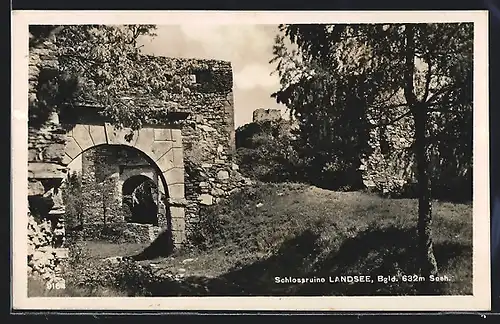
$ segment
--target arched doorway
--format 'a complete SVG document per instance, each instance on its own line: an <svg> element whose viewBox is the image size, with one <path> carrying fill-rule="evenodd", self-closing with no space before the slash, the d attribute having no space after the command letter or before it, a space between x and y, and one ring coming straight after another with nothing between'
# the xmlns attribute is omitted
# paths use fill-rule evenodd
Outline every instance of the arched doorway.
<svg viewBox="0 0 500 324"><path fill-rule="evenodd" d="M116 207L122 208L122 201L121 197L123 182L131 176L139 174L151 176L157 185L160 196L158 200L158 228L171 232L174 245L179 246L186 240L185 207L187 203L185 199L184 172L184 165L181 129L177 126L169 127L147 126L133 132L134 136L130 137L131 129L118 129L107 123L85 123L82 118L67 134L67 142L65 146L65 156L63 163L68 164L84 152L90 149L101 146L122 148L126 147L140 154L148 163L149 167L137 166L132 166L124 162L124 169L114 170L110 173L106 169L98 177L102 179L106 178L117 185L102 190L102 195L121 196L118 200L109 199L112 203L99 207L106 210L106 216L102 218L107 221L108 215L115 215ZM120 221L116 218L108 222ZM91 197L93 192L86 191Z"/></svg>
<svg viewBox="0 0 500 324"><path fill-rule="evenodd" d="M123 183L122 190L122 197L123 201L122 205L124 214L125 221L130 223L149 224L158 226L158 188L154 182L149 178L143 175L137 175L129 178Z"/></svg>

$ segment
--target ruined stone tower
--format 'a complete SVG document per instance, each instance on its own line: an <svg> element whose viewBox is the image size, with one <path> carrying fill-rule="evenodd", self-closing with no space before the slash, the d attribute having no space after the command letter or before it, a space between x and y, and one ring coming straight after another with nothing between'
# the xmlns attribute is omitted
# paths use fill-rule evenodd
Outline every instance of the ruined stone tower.
<svg viewBox="0 0 500 324"><path fill-rule="evenodd" d="M167 119L156 125L146 125L133 133L132 139L125 139L132 130L116 128L105 118L98 114L99 108L85 102L73 106L72 118L57 112L42 127L29 127L28 183L30 207L34 207L41 201L45 201L41 217L50 217L55 224L64 220L65 206L61 199L61 186L67 176L67 167L76 157L83 156L83 170L87 194L94 197L90 184L102 183L96 173L111 183L114 189L106 192L113 195L119 205L125 182L131 177L143 175L157 185L160 199L165 212L158 211L159 218L163 212L164 220L158 219L153 227L136 226L135 232L143 232L151 241L160 231L171 231L175 247L188 243L190 233L198 220L200 207L213 204L244 184L244 180L237 172L232 158L235 147L232 68L229 62L213 60L182 59L152 56L141 56L137 67L154 62L166 67L166 73L190 80L190 85L179 98L179 109L169 112ZM37 84L40 71L46 68L58 68L54 45L49 40L30 50L29 77L30 82L29 99L35 102L37 95ZM87 218L87 224L98 224L101 220L109 226L124 221L119 208L110 203L104 218L89 214ZM145 106L162 108L161 98L132 98ZM118 154L121 148L135 152L134 158Z"/></svg>

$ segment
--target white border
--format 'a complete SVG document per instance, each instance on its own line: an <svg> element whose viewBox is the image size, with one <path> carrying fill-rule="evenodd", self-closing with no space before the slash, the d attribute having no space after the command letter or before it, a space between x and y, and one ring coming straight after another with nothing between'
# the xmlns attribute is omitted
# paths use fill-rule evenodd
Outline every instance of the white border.
<svg viewBox="0 0 500 324"><path fill-rule="evenodd" d="M389 12L351 11L269 12L168 11L12 11L13 95L12 118L12 187L13 191L12 211L13 241L12 307L17 310L27 309L50 310L250 310L354 311L490 311L490 272L489 147L488 118L488 11L395 11ZM319 23L456 22L474 22L474 120L473 175L474 183L473 206L473 296L393 297L211 297L125 298L27 298L27 266L26 262L27 248L26 240L27 234L27 158L28 28L29 24L155 24L183 24L188 23L238 24Z"/></svg>

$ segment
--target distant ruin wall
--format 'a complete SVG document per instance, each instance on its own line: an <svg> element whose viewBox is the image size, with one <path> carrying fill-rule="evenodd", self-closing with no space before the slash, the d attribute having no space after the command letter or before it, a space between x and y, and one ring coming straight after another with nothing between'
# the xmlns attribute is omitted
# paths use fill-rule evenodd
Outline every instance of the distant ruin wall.
<svg viewBox="0 0 500 324"><path fill-rule="evenodd" d="M282 119L281 112L279 109L265 109L262 108L254 110L253 115L253 122L272 121L277 121Z"/></svg>

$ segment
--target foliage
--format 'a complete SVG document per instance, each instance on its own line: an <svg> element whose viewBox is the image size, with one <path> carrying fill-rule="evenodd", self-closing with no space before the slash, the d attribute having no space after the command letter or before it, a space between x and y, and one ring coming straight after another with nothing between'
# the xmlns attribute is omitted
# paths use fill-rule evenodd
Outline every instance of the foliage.
<svg viewBox="0 0 500 324"><path fill-rule="evenodd" d="M135 204L143 203L146 204L151 204L156 205L157 187L153 182L149 181L144 181L136 187L132 193L132 203Z"/></svg>
<svg viewBox="0 0 500 324"><path fill-rule="evenodd" d="M123 91L130 88L129 84L140 77L134 68L139 52L137 45L137 38L142 35L152 35L153 26L145 26L129 25L124 26L92 25L66 25L64 26L34 26L29 28L34 40L46 38L49 33L55 35L54 40L59 67L50 72L51 76L49 80L39 79L39 84L43 87L47 84L52 85L45 95L37 94L44 101L48 102L47 106L58 108L64 104L80 101L82 96L84 100L107 106L115 112L117 118L140 118L140 114L132 109L116 110L118 105L124 105L118 98L123 95ZM60 81L69 79L74 86L71 90L58 95L60 86L66 84ZM128 115L119 115L123 112Z"/></svg>
<svg viewBox="0 0 500 324"><path fill-rule="evenodd" d="M101 108L100 113L117 126L138 129L145 123L154 123L169 117L169 111L178 110L188 104L196 106L202 98L193 94L196 92L227 93L232 90L232 75L223 69L217 71L210 68L210 62L206 61L171 59L143 55L138 44L138 38L154 37L156 27L152 25L65 25L63 26L30 26L32 37L30 44L32 48L39 46L42 41L53 35L58 66L50 70L51 78L39 83L48 85L49 92L38 95L40 102L46 102L49 109L59 109L84 104ZM202 83L193 83L190 78L191 74L202 76ZM64 87L66 91L59 91Z"/></svg>
<svg viewBox="0 0 500 324"><path fill-rule="evenodd" d="M149 286L155 279L150 272L133 261L126 259L115 264L95 260L93 266L87 264L72 271L76 272L69 283L77 287L86 289L90 291L95 291L103 287L107 287L126 292L127 296L147 296ZM74 276L78 273L78 277Z"/></svg>
<svg viewBox="0 0 500 324"><path fill-rule="evenodd" d="M296 145L290 123L284 120L277 122L268 121L248 124L242 126L236 130L236 137L237 147L236 156L241 172L247 176L264 181L278 182L289 181L300 181L304 180L301 170L302 164L297 154Z"/></svg>
<svg viewBox="0 0 500 324"><path fill-rule="evenodd" d="M142 35L151 35L155 26L138 26L134 25L120 26L104 26L81 25L64 27L57 35L56 42L59 51L58 56L62 72L80 78L81 94L85 96L79 100L95 103L104 107L104 115L111 118L116 125L123 124L139 126L145 115L141 108L134 106L130 99L126 99L133 88L139 93L158 92L162 88L167 88L166 80L158 80L155 75L151 75L149 69L137 69L137 63L140 55L137 45L137 38ZM175 84L176 80L168 82L172 88Z"/></svg>
<svg viewBox="0 0 500 324"><path fill-rule="evenodd" d="M78 292L84 292L86 296L98 296L107 291L112 291L116 295L121 295L130 296L147 294L147 285L151 283L154 279L148 268L144 268L127 258L120 259L114 262L98 259L92 256L86 248L86 242L79 240L73 240L70 246L69 262L68 267L65 272L66 286L72 290Z"/></svg>
<svg viewBox="0 0 500 324"><path fill-rule="evenodd" d="M300 123L301 138L312 147L306 155L319 161L322 155L328 162L346 156L354 157L341 162L353 168L364 167L369 179L374 181L382 192L399 192L415 181L413 153L413 119L408 109L403 87L404 83L403 74L405 59L403 55L405 49L404 24L364 25L283 25L274 48L275 58L271 61L276 63L282 86L274 96L290 108ZM442 185L460 179L470 179L472 157L472 100L472 33L471 24L415 24L415 89L416 97L427 104L429 122L427 127L428 153L432 154L431 171L433 181ZM330 134L340 134L329 138L332 143L317 140ZM350 154L342 154L343 139ZM290 50L289 40L296 48Z"/></svg>
<svg viewBox="0 0 500 324"><path fill-rule="evenodd" d="M363 78L355 75L344 77L328 72L327 67L319 65L320 61L303 62L296 51L289 52L282 36L277 36L274 49L275 59L270 62L278 62L277 67L283 88L274 95L278 101L284 103L291 109L292 113L299 124L298 152L305 162L309 173L308 178L313 179L327 178L324 182L335 182L342 185L348 185L359 188L360 182L359 176L356 171L360 164L360 160L371 152L368 143L368 130L364 107L366 103L368 92L365 88Z"/></svg>
<svg viewBox="0 0 500 324"><path fill-rule="evenodd" d="M63 200L65 205L65 225L67 230L71 231L79 227L83 226L84 221L83 219L85 204L85 200L82 194L82 183L81 176L76 172L74 172L70 174L69 173L62 191Z"/></svg>
<svg viewBox="0 0 500 324"><path fill-rule="evenodd" d="M293 127L293 122L282 120L278 122L267 121L247 124L236 129L236 141L237 146L236 157L242 173L249 177L268 182L284 182L291 181L309 183L324 188L339 190L350 190L358 188L361 184L361 175L356 168L347 166L350 152L354 152L353 147L345 144L343 155L339 148L336 154L315 151L313 146L305 144L301 136L297 137L297 131Z"/></svg>
<svg viewBox="0 0 500 324"><path fill-rule="evenodd" d="M280 191L290 194L294 194L304 188L305 185L289 183L274 184L268 183L263 183L248 187L232 195L225 201L216 205L205 207L200 209L200 220L196 225L194 230L193 243L198 249L205 250L209 250L223 247L228 248L228 243L232 245L236 244L245 251L262 252L280 233L275 233L276 229L273 225L265 228L264 224L266 221L263 215L263 219L257 220L259 212L258 202L263 202L270 203L270 199L274 197ZM239 226L240 222L244 222L245 218L249 223L244 226ZM254 226L259 226L260 231L249 230Z"/></svg>
<svg viewBox="0 0 500 324"><path fill-rule="evenodd" d="M282 87L275 95L278 101L287 104L301 122L302 137L307 144L311 137L317 142L315 132L323 136L341 125L325 123L329 116L335 116L346 109L350 111L361 108L362 112L348 119L359 125L361 131L372 128L384 129L410 116L412 123L412 134L402 134L413 139L410 148L415 158L416 176L419 187L419 209L418 232L420 255L419 263L422 274L438 273L431 238L431 167L460 163L458 168L470 166L472 152L468 140L472 128L457 132L448 121L454 119L467 120L469 115L463 113L472 109L472 23L455 23L451 24L369 24L337 25L281 25L280 29L284 36L278 36L274 50L275 58L270 62L276 62ZM458 159L438 150L443 145L456 146L450 151L459 153ZM286 37L298 47L298 51L290 53L282 40ZM347 84L346 97L336 95L336 90ZM449 138L457 138L461 144L455 145L443 140L443 134ZM344 137L357 138L356 127L346 132ZM314 80L322 80L323 87L314 86ZM365 154L365 150L357 148L356 156ZM389 151L383 141L379 141L383 150ZM324 144L320 141L316 147L321 151ZM358 141L364 143L363 135ZM333 153L327 146L326 152ZM314 101L319 97L321 102ZM360 122L366 119L369 123Z"/></svg>

